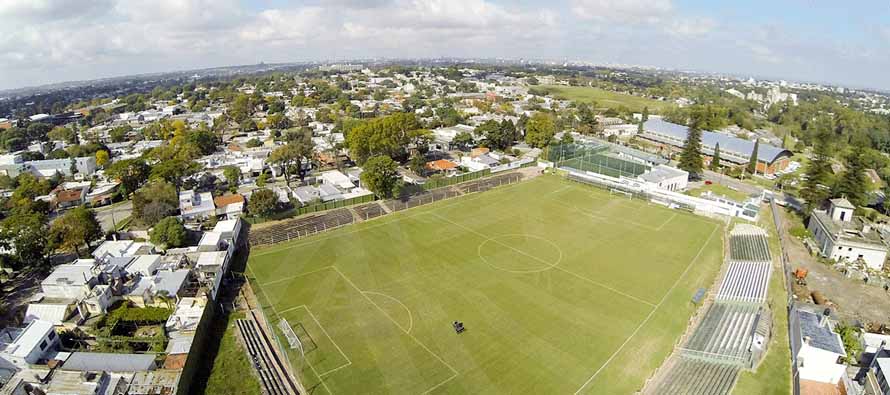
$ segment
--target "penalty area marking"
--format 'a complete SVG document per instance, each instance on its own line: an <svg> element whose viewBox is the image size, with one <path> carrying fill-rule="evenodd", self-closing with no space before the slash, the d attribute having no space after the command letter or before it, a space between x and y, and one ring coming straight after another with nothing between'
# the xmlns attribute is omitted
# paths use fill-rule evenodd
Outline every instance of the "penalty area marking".
<svg viewBox="0 0 890 395"><path fill-rule="evenodd" d="M287 312L299 309L305 309L311 318L321 330L347 362L345 364L321 373L316 373L320 378L331 373L350 366L352 362L349 357L345 354L341 348L334 340L307 305L301 305L295 307L289 308L281 311L280 313L283 314ZM305 362L309 363L308 358Z"/></svg>
<svg viewBox="0 0 890 395"><path fill-rule="evenodd" d="M396 324L407 334L412 330L413 326L413 316L410 309L406 305L396 298L386 294L378 292L368 291L362 291L363 294L366 294L382 296L395 302L401 306L408 314L409 321L408 328L406 329L400 325Z"/></svg>
<svg viewBox="0 0 890 395"><path fill-rule="evenodd" d="M556 244L550 240L543 237L527 234L506 234L498 236L489 237L481 242L477 248L477 254L483 261L494 269L517 274L524 274L542 272L555 267L562 261L564 254L562 249ZM545 265L545 267L539 269L517 270L506 269L498 266L488 261L482 253L483 247L489 242L497 243L523 255L533 259ZM504 237L520 237L536 239L548 243L558 251L559 255L555 263L551 263L532 255L526 253L497 240Z"/></svg>

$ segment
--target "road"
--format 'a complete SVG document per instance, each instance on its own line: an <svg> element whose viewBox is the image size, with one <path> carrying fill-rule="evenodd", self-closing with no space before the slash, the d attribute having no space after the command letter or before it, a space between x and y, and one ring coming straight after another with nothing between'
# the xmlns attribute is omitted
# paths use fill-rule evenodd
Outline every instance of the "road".
<svg viewBox="0 0 890 395"><path fill-rule="evenodd" d="M114 225L130 216L132 212L132 201L127 201L107 206L99 207L93 209L99 222L104 232L106 232L114 230Z"/></svg>

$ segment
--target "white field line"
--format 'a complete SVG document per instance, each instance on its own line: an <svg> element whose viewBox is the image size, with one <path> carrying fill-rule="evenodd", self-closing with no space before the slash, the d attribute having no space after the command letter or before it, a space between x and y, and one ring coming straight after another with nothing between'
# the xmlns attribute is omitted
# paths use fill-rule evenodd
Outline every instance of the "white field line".
<svg viewBox="0 0 890 395"><path fill-rule="evenodd" d="M328 387L321 376L307 359L307 363L329 395L333 395L332 391ZM272 300L268 296L262 286L259 286L261 292L264 296L273 312L279 320L281 316L276 309ZM250 265L246 265L252 277L257 278ZM275 335L274 329L270 327L271 334L277 341L278 337L276 333ZM283 353L282 357L290 359L289 358L285 350L279 350ZM292 376L297 374L297 372L291 372ZM290 367L290 363L286 363L286 367ZM259 306L261 310L263 306ZM297 382L296 378L292 378ZM289 371L284 373L289 374Z"/></svg>
<svg viewBox="0 0 890 395"><path fill-rule="evenodd" d="M475 234L488 240L498 244L506 248L542 263L553 268L572 275L588 282L617 294L649 306L655 306L655 305L637 297L628 294L598 282L588 279L545 261L537 257L524 252L509 245L499 241L489 236L463 225L450 220L438 214L432 213L436 217L451 224L459 227L467 231Z"/></svg>
<svg viewBox="0 0 890 395"><path fill-rule="evenodd" d="M315 322L322 331L324 335L328 338L338 351L344 358L348 363L332 369L328 371L321 373L319 377L329 374L333 372L344 368L351 365L352 362L339 346L320 323L313 313L311 311L308 306L304 305L300 305L294 307L283 310L279 313L283 314L287 312L292 311L299 309L305 309L310 316ZM308 358L305 362L309 363Z"/></svg>
<svg viewBox="0 0 890 395"><path fill-rule="evenodd" d="M295 279L296 278L302 277L317 273L331 268L331 266L326 266L319 269L295 275L285 277L275 280L270 281L265 283L259 284L262 288L263 287L278 283Z"/></svg>
<svg viewBox="0 0 890 395"><path fill-rule="evenodd" d="M419 216L428 212L421 211L408 215L404 215L389 221L380 221L374 224L347 231L334 234L332 233L327 233L311 240L293 244L282 248L278 248L270 247L268 250L250 254L251 258L276 253L326 240L330 238L339 237L390 224L398 222L402 220ZM458 197L456 201L436 207L437 210L476 200L482 197L491 195L477 192L472 192L477 196L470 196L465 199L461 198L465 195ZM493 192L504 191L520 185L523 185L525 181L521 181L492 190ZM421 205L416 207L405 209L404 211L420 208L425 208L430 209L429 205ZM398 215L398 211L394 214Z"/></svg>
<svg viewBox="0 0 890 395"><path fill-rule="evenodd" d="M382 296L391 300L399 304L408 314L409 320L409 324L407 330L403 329L406 333L410 333L410 332L413 327L413 316L410 309L403 303L399 300L389 295L382 293L378 292L366 291L361 291L365 294L368 294Z"/></svg>
<svg viewBox="0 0 890 395"><path fill-rule="evenodd" d="M454 374L426 391L422 394L426 394L455 378L459 375L459 372L438 355L431 350L410 333L406 332L406 335L410 337L415 342L449 369ZM369 302L373 305L391 321L395 325L400 328L402 328L391 316L371 299L355 284L336 267L332 267L341 277L355 289Z"/></svg>
<svg viewBox="0 0 890 395"><path fill-rule="evenodd" d="M312 312L309 307L304 305L304 307L310 316L316 323L325 335L332 343L341 355L347 360L347 364L341 366L320 374L323 376L351 365L352 363L349 357L345 354L341 348L334 340L326 330L321 324L316 317Z"/></svg>
<svg viewBox="0 0 890 395"><path fill-rule="evenodd" d="M665 226L673 220L677 215L676 213L673 213L666 221L656 228L657 231L661 231L664 227Z"/></svg>
<svg viewBox="0 0 890 395"><path fill-rule="evenodd" d="M593 218L599 220L612 224L625 224L634 226L651 231L657 231L657 229L648 225L627 219L619 220L600 215L595 213L567 203L565 203L555 198L550 197L549 199L565 207L576 210L583 214Z"/></svg>
<svg viewBox="0 0 890 395"><path fill-rule="evenodd" d="M570 189L571 189L571 185L567 185L563 187L549 192L544 195L545 196L547 196L560 193L565 190Z"/></svg>
<svg viewBox="0 0 890 395"><path fill-rule="evenodd" d="M720 225L715 226L708 238L697 253L671 287L664 295L656 306L619 347L594 373L591 377L586 380L574 393L576 395L580 393L604 368L608 366L611 362L635 336L649 321L654 315L654 314L661 306L688 272L701 255L705 248L710 242Z"/></svg>

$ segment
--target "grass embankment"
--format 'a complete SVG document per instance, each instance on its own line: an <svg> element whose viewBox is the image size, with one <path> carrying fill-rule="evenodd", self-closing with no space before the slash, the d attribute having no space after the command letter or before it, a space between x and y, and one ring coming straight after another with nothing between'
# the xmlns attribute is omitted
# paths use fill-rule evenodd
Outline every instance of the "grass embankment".
<svg viewBox="0 0 890 395"><path fill-rule="evenodd" d="M219 349L214 361L212 369L203 393L217 395L246 395L261 394L260 384L254 373L254 369L246 352L237 342L235 320L246 317L243 312L229 314Z"/></svg>
<svg viewBox="0 0 890 395"><path fill-rule="evenodd" d="M641 112L644 107L648 107L649 111L653 113L657 113L671 106L670 102L661 101L643 97L614 92L592 87L584 87L553 85L545 85L541 86L554 96L560 99L584 102L596 102L597 108L608 108L617 109L622 106L626 107L635 112Z"/></svg>
<svg viewBox="0 0 890 395"><path fill-rule="evenodd" d="M739 202L743 202L748 198L747 194L741 191L735 190L723 185L717 184L713 184L709 185L704 185L698 188L692 189L686 192L689 196L700 197L702 193L709 191L716 195L725 197Z"/></svg>

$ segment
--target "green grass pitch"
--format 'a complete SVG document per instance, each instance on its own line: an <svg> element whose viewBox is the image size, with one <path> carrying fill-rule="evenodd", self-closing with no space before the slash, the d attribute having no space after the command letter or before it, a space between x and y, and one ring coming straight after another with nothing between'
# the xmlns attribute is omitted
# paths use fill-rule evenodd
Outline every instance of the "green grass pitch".
<svg viewBox="0 0 890 395"><path fill-rule="evenodd" d="M458 394L468 393L629 394L639 389L670 352L684 330L695 307L689 301L697 289L712 284L722 259L723 226L718 222L564 180L548 174L528 181L408 210L297 241L252 251L248 273L270 321L287 318L305 347L306 363L301 364L294 352L288 356L314 394ZM456 335L450 324L457 319L465 323L467 331Z"/></svg>

